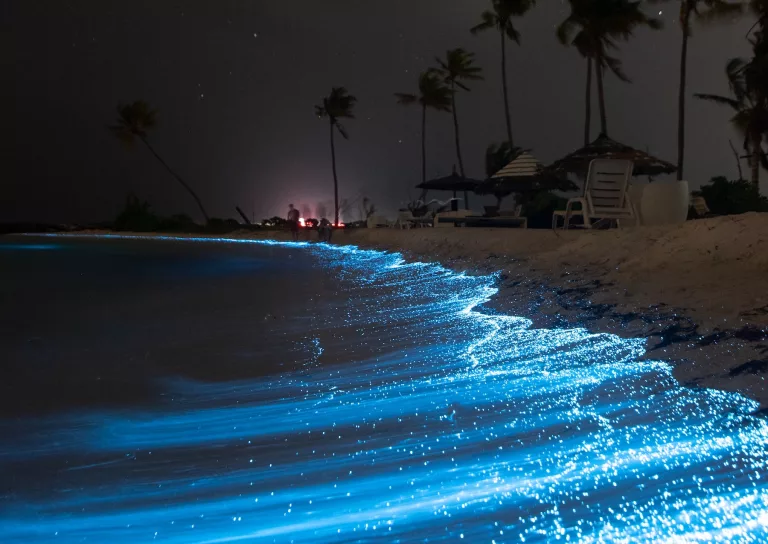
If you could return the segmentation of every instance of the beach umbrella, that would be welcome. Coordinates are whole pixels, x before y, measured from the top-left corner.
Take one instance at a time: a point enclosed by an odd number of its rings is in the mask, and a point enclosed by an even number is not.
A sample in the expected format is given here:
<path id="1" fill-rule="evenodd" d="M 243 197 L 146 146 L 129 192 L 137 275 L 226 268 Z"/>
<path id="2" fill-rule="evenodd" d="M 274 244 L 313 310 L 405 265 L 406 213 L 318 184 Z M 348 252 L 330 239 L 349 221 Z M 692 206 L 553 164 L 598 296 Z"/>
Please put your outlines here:
<path id="1" fill-rule="evenodd" d="M 476 188 L 482 181 L 463 177 L 456 172 L 455 167 L 451 175 L 426 181 L 419 184 L 415 187 L 422 189 L 422 200 L 429 190 L 439 191 L 451 191 L 455 198 L 458 191 L 475 191 Z M 465 194 L 465 205 L 468 210 L 469 205 L 468 199 Z"/>
<path id="2" fill-rule="evenodd" d="M 549 191 L 553 190 L 568 191 L 578 189 L 573 183 L 563 177 L 559 176 L 547 169 L 529 151 L 524 151 L 490 178 L 478 186 L 475 192 L 479 194 L 492 194 L 499 200 L 513 193 L 519 193 L 523 194 L 540 191 Z"/>
<path id="3" fill-rule="evenodd" d="M 633 176 L 652 176 L 676 172 L 676 166 L 659 158 L 654 157 L 646 152 L 631 147 L 611 139 L 602 133 L 598 138 L 588 145 L 573 152 L 550 165 L 547 169 L 552 172 L 559 175 L 566 175 L 570 173 L 586 176 L 591 161 L 595 159 L 620 159 L 629 160 L 634 163 Z"/>

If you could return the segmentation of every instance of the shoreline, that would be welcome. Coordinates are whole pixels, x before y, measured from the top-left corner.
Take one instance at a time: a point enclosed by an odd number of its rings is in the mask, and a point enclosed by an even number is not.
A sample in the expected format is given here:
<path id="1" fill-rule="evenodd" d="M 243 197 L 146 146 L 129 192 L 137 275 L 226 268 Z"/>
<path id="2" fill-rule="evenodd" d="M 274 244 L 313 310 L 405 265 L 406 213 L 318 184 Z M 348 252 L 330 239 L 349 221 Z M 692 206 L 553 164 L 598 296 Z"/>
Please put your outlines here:
<path id="1" fill-rule="evenodd" d="M 765 379 L 768 369 L 768 214 L 748 214 L 690 221 L 681 225 L 598 231 L 568 231 L 466 228 L 416 229 L 354 229 L 334 233 L 333 243 L 401 253 L 406 259 L 438 262 L 452 270 L 470 273 L 499 274 L 498 292 L 484 308 L 531 319 L 536 328 L 585 328 L 592 332 L 646 339 L 646 359 L 664 360 L 673 366 L 675 378 L 683 385 L 738 392 L 759 402 L 761 414 L 768 412 L 768 385 Z M 245 239 L 291 241 L 290 233 L 281 231 L 240 231 L 220 236 L 147 233 L 117 233 L 100 231 L 82 231 L 78 234 L 120 234 L 152 237 Z M 300 241 L 316 240 L 316 232 L 305 231 Z"/>

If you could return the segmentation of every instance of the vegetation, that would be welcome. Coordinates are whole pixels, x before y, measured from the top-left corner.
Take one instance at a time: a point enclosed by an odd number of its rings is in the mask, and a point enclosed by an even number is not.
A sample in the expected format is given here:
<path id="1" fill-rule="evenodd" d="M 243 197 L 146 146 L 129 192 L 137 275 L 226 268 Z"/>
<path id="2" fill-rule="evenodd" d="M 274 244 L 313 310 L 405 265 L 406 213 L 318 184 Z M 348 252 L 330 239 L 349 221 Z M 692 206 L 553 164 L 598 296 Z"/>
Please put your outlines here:
<path id="1" fill-rule="evenodd" d="M 596 76 L 601 127 L 601 133 L 608 134 L 603 80 L 604 72 L 607 68 L 622 81 L 629 82 L 629 78 L 625 74 L 620 60 L 607 53 L 618 48 L 616 40 L 629 40 L 636 28 L 641 27 L 659 29 L 663 26 L 660 20 L 646 16 L 640 8 L 641 1 L 619 0 L 569 0 L 572 12 L 558 27 L 556 33 L 561 43 L 575 47 L 579 54 L 587 59 L 586 115 L 584 136 L 585 146 L 590 140 L 591 89 L 592 68 L 594 64 Z"/>
<path id="2" fill-rule="evenodd" d="M 677 180 L 684 178 L 685 136 L 685 117 L 688 47 L 694 23 L 720 21 L 740 14 L 746 5 L 757 19 L 746 38 L 752 49 L 752 58 L 737 58 L 727 62 L 726 71 L 730 95 L 694 94 L 698 98 L 729 107 L 733 112 L 731 123 L 743 136 L 743 148 L 749 160 L 752 189 L 748 191 L 742 180 L 732 181 L 717 177 L 701 191 L 711 208 L 719 213 L 737 213 L 723 210 L 763 210 L 765 201 L 759 195 L 760 167 L 768 168 L 768 0 L 748 0 L 743 4 L 736 0 L 675 0 L 679 5 L 679 20 L 682 38 L 679 71 L 677 151 Z M 661 21 L 644 13 L 641 0 L 568 0 L 570 12 L 556 28 L 555 37 L 565 46 L 573 47 L 586 62 L 585 114 L 583 138 L 585 145 L 592 140 L 590 127 L 593 89 L 596 85 L 601 132 L 607 135 L 608 129 L 604 83 L 606 70 L 625 82 L 630 82 L 617 53 L 621 42 L 627 42 L 639 28 L 661 29 Z M 421 109 L 421 182 L 427 181 L 427 110 L 452 113 L 456 158 L 461 176 L 467 178 L 462 148 L 462 142 L 456 94 L 470 91 L 469 83 L 483 80 L 483 71 L 475 62 L 475 54 L 455 47 L 436 60 L 437 66 L 419 74 L 418 93 L 395 93 L 400 105 L 418 105 Z M 480 22 L 469 30 L 474 34 L 492 31 L 500 38 L 502 87 L 507 138 L 502 144 L 489 146 L 485 156 L 486 173 L 489 177 L 515 158 L 523 150 L 514 145 L 511 119 L 507 67 L 507 42 L 520 43 L 520 34 L 515 24 L 535 6 L 536 0 L 491 0 L 490 8 L 482 12 Z M 110 128 L 121 141 L 130 146 L 139 139 L 160 163 L 194 199 L 209 226 L 217 229 L 232 228 L 235 221 L 210 219 L 197 193 L 160 156 L 148 141 L 148 134 L 155 127 L 157 114 L 144 100 L 118 106 L 118 120 Z M 319 118 L 328 120 L 334 188 L 334 223 L 339 224 L 343 212 L 359 204 L 340 200 L 335 145 L 336 132 L 347 140 L 349 136 L 341 121 L 355 118 L 354 109 L 358 100 L 343 87 L 334 87 L 314 110 Z M 153 214 L 148 204 L 131 195 L 116 222 L 116 227 L 133 230 L 190 229 L 197 227 L 188 216 L 159 217 Z M 557 197 L 538 188 L 518 197 L 529 217 L 558 203 Z M 368 218 L 376 212 L 373 205 L 364 198 L 359 216 Z M 264 224 L 281 225 L 281 218 L 273 218 Z M 495 194 L 498 204 L 511 193 Z M 325 206 L 317 214 L 325 216 Z"/>
<path id="3" fill-rule="evenodd" d="M 452 112 L 452 93 L 450 88 L 445 85 L 439 73 L 435 70 L 428 70 L 420 75 L 419 80 L 419 95 L 400 93 L 395 93 L 398 103 L 402 105 L 410 105 L 417 104 L 421 106 L 422 113 L 421 134 L 422 169 L 422 182 L 426 182 L 426 116 L 428 108 L 443 112 Z"/>
<path id="4" fill-rule="evenodd" d="M 127 105 L 118 105 L 118 118 L 116 124 L 109 128 L 127 147 L 132 147 L 137 139 L 141 141 L 153 155 L 163 166 L 182 186 L 195 200 L 204 218 L 208 223 L 209 217 L 199 197 L 193 190 L 176 172 L 171 169 L 150 144 L 147 139 L 148 133 L 156 124 L 156 111 L 151 108 L 147 102 L 139 100 Z"/>
<path id="5" fill-rule="evenodd" d="M 471 33 L 476 34 L 493 29 L 500 34 L 501 56 L 501 68 L 505 116 L 507 133 L 507 140 L 512 146 L 514 141 L 510 116 L 507 74 L 506 69 L 506 43 L 508 39 L 520 45 L 520 35 L 514 25 L 514 19 L 524 16 L 535 4 L 535 0 L 492 0 L 492 8 L 483 12 L 481 16 L 481 22 L 472 28 Z"/>
<path id="6" fill-rule="evenodd" d="M 714 102 L 731 108 L 734 113 L 731 121 L 734 126 L 744 137 L 743 147 L 750 157 L 751 175 L 751 180 L 755 187 L 759 187 L 759 172 L 761 163 L 766 165 L 766 154 L 762 147 L 763 142 L 768 136 L 768 104 L 763 88 L 755 84 L 754 77 L 754 67 L 742 59 L 736 58 L 728 62 L 726 72 L 732 97 L 709 94 L 695 94 L 697 98 Z"/>
<path id="7" fill-rule="evenodd" d="M 696 193 L 704 198 L 712 214 L 721 215 L 739 214 L 749 212 L 768 212 L 768 198 L 760 195 L 757 187 L 754 183 L 744 180 L 729 181 L 723 176 L 712 178 L 709 184 L 703 186 Z"/>
<path id="8" fill-rule="evenodd" d="M 504 142 L 500 144 L 491 144 L 487 147 L 485 155 L 485 174 L 488 179 L 508 164 L 525 150 L 514 146 L 509 142 Z M 500 207 L 502 200 L 513 193 L 507 190 L 494 192 L 493 195 L 497 200 L 496 205 Z"/>
<path id="9" fill-rule="evenodd" d="M 691 25 L 693 18 L 706 22 L 726 19 L 742 11 L 742 5 L 738 3 L 733 3 L 722 0 L 680 0 L 680 24 L 682 32 L 682 39 L 678 103 L 678 143 L 677 180 L 683 180 L 684 168 L 685 133 L 685 115 L 688 41 L 691 35 Z"/>
<path id="10" fill-rule="evenodd" d="M 463 82 L 482 80 L 482 69 L 474 65 L 474 54 L 460 48 L 447 51 L 445 59 L 436 59 L 439 67 L 438 71 L 451 91 L 451 107 L 453 115 L 455 142 L 457 159 L 461 176 L 466 179 L 466 174 L 462 157 L 459 126 L 456 102 L 457 88 L 469 92 L 469 87 Z M 465 207 L 469 204 L 468 192 L 464 191 Z"/>
<path id="11" fill-rule="evenodd" d="M 334 87 L 328 97 L 323 98 L 322 105 L 315 106 L 315 113 L 321 119 L 325 118 L 329 119 L 332 166 L 334 185 L 334 191 L 335 219 L 334 224 L 338 225 L 339 221 L 339 211 L 338 180 L 336 162 L 334 136 L 335 131 L 338 131 L 344 139 L 349 139 L 348 133 L 338 120 L 343 119 L 354 119 L 353 109 L 357 101 L 356 97 L 349 95 L 347 90 L 343 87 Z"/>

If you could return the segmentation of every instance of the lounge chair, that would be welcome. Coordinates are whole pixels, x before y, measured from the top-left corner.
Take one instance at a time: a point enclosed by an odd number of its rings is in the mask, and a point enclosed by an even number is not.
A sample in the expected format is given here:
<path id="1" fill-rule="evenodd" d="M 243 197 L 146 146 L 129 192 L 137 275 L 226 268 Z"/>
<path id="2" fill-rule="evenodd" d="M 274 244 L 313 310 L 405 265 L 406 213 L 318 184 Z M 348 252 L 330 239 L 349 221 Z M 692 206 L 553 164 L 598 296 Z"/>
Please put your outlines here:
<path id="1" fill-rule="evenodd" d="M 570 198 L 564 210 L 554 212 L 552 222 L 552 229 L 558 228 L 558 218 L 563 217 L 563 229 L 568 229 L 573 216 L 583 216 L 584 228 L 593 228 L 592 220 L 615 220 L 619 227 L 621 219 L 630 219 L 634 221 L 637 215 L 628 193 L 629 183 L 633 169 L 633 162 L 625 160 L 595 159 L 591 161 L 585 185 L 584 197 Z M 581 209 L 574 209 L 574 204 L 581 204 Z"/>
<path id="2" fill-rule="evenodd" d="M 375 215 L 370 217 L 366 220 L 366 224 L 367 228 L 371 228 L 390 227 L 390 222 L 384 217 Z"/>

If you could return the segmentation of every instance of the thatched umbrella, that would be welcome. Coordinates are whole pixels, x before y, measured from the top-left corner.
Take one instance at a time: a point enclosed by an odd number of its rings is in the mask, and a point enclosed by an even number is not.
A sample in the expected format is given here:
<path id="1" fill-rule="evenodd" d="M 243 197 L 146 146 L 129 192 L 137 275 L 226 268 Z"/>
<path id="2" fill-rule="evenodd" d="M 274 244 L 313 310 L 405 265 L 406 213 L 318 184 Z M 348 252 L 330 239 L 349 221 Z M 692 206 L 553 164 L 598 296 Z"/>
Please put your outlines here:
<path id="1" fill-rule="evenodd" d="M 544 167 L 533 155 L 526 151 L 521 153 L 513 160 L 487 180 L 478 186 L 475 192 L 479 194 L 493 194 L 497 199 L 497 205 L 500 205 L 501 199 L 511 194 L 516 193 L 526 195 L 534 192 L 555 190 L 568 191 L 578 189 L 575 185 L 564 177 L 557 175 Z"/>
<path id="2" fill-rule="evenodd" d="M 670 163 L 652 156 L 645 152 L 631 147 L 611 139 L 602 133 L 596 140 L 586 146 L 571 153 L 549 166 L 547 170 L 559 175 L 565 175 L 569 173 L 586 176 L 591 161 L 595 159 L 622 159 L 629 160 L 634 163 L 633 176 L 652 176 L 676 172 L 676 166 Z"/>
<path id="3" fill-rule="evenodd" d="M 426 181 L 417 185 L 416 187 L 423 190 L 421 199 L 424 200 L 427 192 L 431 190 L 438 191 L 449 191 L 453 193 L 455 199 L 457 192 L 461 191 L 465 192 L 465 208 L 469 209 L 468 197 L 466 193 L 470 191 L 475 191 L 476 188 L 482 181 L 463 177 L 456 172 L 455 167 L 451 175 Z"/>

